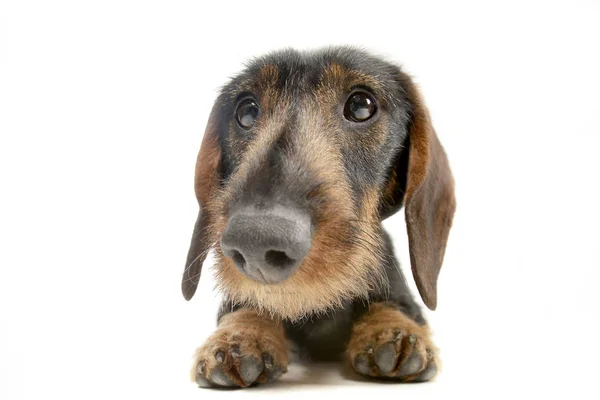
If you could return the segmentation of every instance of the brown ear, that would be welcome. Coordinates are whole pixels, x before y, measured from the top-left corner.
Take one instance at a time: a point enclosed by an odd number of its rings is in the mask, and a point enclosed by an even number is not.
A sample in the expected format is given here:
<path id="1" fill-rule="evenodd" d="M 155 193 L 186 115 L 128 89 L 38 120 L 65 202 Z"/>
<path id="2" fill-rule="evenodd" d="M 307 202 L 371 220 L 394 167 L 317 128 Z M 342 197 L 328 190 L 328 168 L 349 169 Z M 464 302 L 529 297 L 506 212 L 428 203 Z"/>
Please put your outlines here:
<path id="1" fill-rule="evenodd" d="M 219 172 L 221 160 L 221 150 L 218 132 L 220 121 L 220 109 L 218 100 L 212 109 L 204 135 L 199 153 L 197 157 L 195 173 L 195 192 L 200 208 L 198 217 L 196 221 L 187 258 L 186 264 L 182 279 L 182 292 L 185 299 L 190 301 L 196 290 L 200 277 L 203 263 L 213 243 L 213 239 L 210 228 L 213 223 L 213 217 L 206 207 L 219 186 Z"/>
<path id="2" fill-rule="evenodd" d="M 456 206 L 454 191 L 454 181 L 445 152 L 432 125 L 429 113 L 417 88 L 408 76 L 404 76 L 401 82 L 412 108 L 412 113 L 409 128 L 409 150 L 406 171 L 406 187 L 404 195 L 405 211 L 412 272 L 421 297 L 428 308 L 434 310 L 437 305 L 437 280 L 443 262 L 446 245 L 451 227 Z"/>

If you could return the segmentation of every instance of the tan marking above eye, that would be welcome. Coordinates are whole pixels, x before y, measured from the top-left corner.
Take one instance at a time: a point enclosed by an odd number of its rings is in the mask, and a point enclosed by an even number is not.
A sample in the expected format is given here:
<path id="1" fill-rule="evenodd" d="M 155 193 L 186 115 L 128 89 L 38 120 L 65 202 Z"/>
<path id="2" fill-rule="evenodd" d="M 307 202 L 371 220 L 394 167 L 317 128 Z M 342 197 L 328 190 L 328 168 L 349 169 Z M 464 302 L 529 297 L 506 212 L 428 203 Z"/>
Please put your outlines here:
<path id="1" fill-rule="evenodd" d="M 259 78 L 263 80 L 274 80 L 278 79 L 279 75 L 279 69 L 277 65 L 271 64 L 264 64 L 266 65 L 262 66 L 259 72 Z"/>

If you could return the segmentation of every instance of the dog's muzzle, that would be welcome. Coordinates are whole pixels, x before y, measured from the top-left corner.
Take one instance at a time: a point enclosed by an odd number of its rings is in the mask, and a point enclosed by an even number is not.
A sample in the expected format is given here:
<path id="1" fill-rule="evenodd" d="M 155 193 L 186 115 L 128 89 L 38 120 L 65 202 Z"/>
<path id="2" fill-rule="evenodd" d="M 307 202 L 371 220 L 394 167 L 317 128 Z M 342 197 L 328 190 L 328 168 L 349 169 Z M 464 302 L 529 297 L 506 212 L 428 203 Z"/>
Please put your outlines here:
<path id="1" fill-rule="evenodd" d="M 245 275 L 250 278 L 268 284 L 277 283 L 285 280 L 297 269 L 307 255 L 311 246 L 312 232 L 311 219 L 309 213 L 293 208 L 278 206 L 274 208 L 265 209 L 247 208 L 237 211 L 230 217 L 221 239 L 221 249 L 224 255 L 232 259 L 237 268 Z"/>

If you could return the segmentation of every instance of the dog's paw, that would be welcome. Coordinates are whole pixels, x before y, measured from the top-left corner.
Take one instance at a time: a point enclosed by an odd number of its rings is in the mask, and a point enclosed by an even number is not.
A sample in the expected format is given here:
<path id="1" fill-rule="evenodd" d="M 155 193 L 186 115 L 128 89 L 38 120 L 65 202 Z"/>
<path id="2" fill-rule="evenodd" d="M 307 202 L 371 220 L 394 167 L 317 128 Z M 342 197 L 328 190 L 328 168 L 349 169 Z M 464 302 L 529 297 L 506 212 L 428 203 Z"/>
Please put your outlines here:
<path id="1" fill-rule="evenodd" d="M 429 332 L 426 327 L 420 326 L 397 310 L 385 310 L 385 315 L 368 315 L 355 325 L 347 352 L 353 369 L 360 375 L 378 378 L 392 379 L 407 382 L 421 382 L 430 380 L 438 373 L 439 361 L 437 357 L 437 350 L 431 341 Z"/>
<path id="2" fill-rule="evenodd" d="M 259 383 L 274 381 L 287 371 L 288 358 L 287 353 L 287 345 L 280 337 L 256 328 L 232 330 L 227 327 L 216 331 L 196 353 L 192 376 L 194 381 L 201 387 L 246 387 Z"/>

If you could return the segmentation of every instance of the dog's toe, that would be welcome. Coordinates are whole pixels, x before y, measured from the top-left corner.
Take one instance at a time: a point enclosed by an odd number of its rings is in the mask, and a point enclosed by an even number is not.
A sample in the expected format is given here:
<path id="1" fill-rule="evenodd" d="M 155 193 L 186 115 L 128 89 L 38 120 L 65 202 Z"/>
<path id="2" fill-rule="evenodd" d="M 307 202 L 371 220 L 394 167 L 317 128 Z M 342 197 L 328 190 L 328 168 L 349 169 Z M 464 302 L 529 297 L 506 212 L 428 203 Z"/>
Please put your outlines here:
<path id="1" fill-rule="evenodd" d="M 437 365 L 434 359 L 429 364 L 414 380 L 414 382 L 423 382 L 431 380 L 437 373 Z"/>
<path id="2" fill-rule="evenodd" d="M 354 367 L 356 371 L 360 374 L 364 375 L 368 375 L 369 374 L 371 369 L 370 364 L 369 356 L 365 353 L 361 353 L 355 358 L 354 363 Z"/>
<path id="3" fill-rule="evenodd" d="M 254 356 L 250 355 L 251 356 L 242 356 L 240 360 L 240 365 L 239 370 L 241 379 L 248 385 L 254 383 L 263 371 L 264 367 L 263 361 L 258 358 Z"/>
<path id="4" fill-rule="evenodd" d="M 394 342 L 387 342 L 378 348 L 375 352 L 373 357 L 378 369 L 382 374 L 386 375 L 390 373 L 394 368 L 396 364 L 397 359 L 397 355 Z"/>
<path id="5" fill-rule="evenodd" d="M 204 376 L 205 368 L 205 363 L 206 362 L 203 361 L 199 362 L 196 369 L 195 380 L 196 384 L 200 387 L 208 387 L 212 386 L 212 383 Z"/>
<path id="6" fill-rule="evenodd" d="M 416 373 L 421 370 L 423 363 L 421 355 L 417 352 L 413 352 L 402 364 L 394 376 L 402 377 L 412 375 Z"/>

